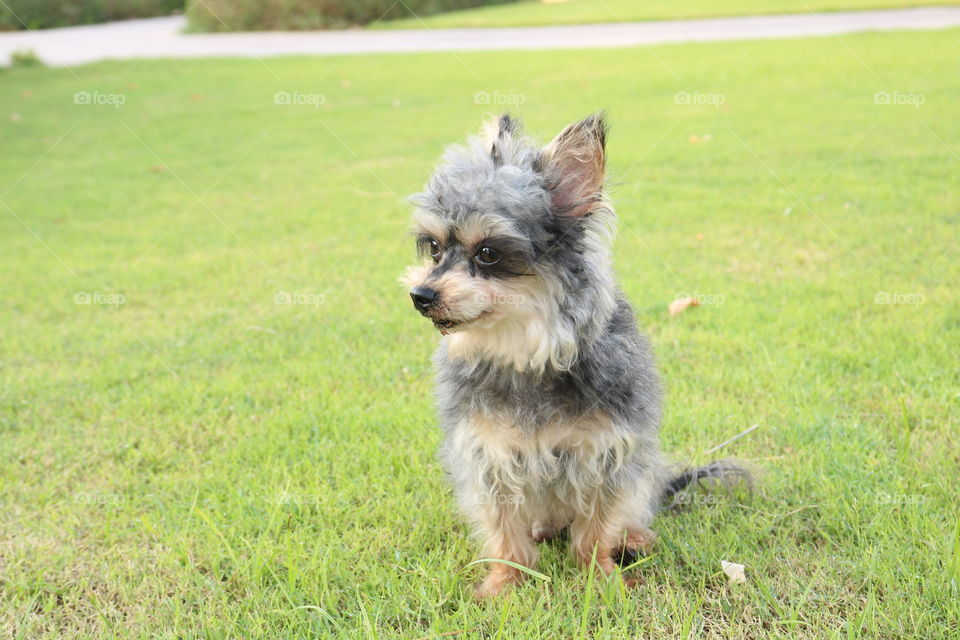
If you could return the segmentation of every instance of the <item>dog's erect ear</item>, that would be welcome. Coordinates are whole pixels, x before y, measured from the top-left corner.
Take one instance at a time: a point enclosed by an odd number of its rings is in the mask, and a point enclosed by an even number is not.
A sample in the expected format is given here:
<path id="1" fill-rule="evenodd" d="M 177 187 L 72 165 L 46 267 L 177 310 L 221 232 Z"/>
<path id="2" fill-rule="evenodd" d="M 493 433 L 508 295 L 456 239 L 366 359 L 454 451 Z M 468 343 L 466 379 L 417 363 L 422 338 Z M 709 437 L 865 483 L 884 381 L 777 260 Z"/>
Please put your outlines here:
<path id="1" fill-rule="evenodd" d="M 495 166 L 501 166 L 504 162 L 505 153 L 506 147 L 512 143 L 515 137 L 518 137 L 522 130 L 522 125 L 520 121 L 511 117 L 508 113 L 504 113 L 489 127 L 488 134 L 491 139 L 491 156 Z"/>
<path id="2" fill-rule="evenodd" d="M 547 188 L 550 193 L 553 210 L 555 214 L 577 217 L 587 215 L 596 203 L 602 199 L 605 170 L 605 140 L 608 129 L 603 112 L 599 112 L 581 121 L 570 125 L 545 147 L 540 158 L 540 169 L 545 178 Z"/>

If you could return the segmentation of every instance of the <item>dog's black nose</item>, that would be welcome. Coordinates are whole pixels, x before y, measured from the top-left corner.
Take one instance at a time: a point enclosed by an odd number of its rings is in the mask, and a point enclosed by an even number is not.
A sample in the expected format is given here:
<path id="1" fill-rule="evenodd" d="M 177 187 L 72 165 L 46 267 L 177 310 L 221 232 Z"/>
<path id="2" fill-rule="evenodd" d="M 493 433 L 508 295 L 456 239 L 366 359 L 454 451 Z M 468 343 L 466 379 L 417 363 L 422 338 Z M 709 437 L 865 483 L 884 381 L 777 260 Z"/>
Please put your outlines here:
<path id="1" fill-rule="evenodd" d="M 437 291 L 425 286 L 416 286 L 410 292 L 411 298 L 416 309 L 422 312 L 428 309 L 436 300 L 438 295 Z"/>

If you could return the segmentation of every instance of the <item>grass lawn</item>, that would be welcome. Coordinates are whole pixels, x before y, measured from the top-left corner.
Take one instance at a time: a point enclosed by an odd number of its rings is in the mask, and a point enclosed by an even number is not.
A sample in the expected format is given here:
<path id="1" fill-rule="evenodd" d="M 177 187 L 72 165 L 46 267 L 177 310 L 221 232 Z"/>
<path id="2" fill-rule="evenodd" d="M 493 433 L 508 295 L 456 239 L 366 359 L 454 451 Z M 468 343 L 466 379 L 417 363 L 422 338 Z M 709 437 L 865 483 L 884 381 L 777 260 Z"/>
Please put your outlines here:
<path id="1" fill-rule="evenodd" d="M 494 27 L 617 22 L 752 15 L 894 8 L 942 5 L 951 6 L 957 4 L 957 0 L 545 0 L 523 0 L 519 2 L 443 13 L 430 16 L 378 22 L 373 28 L 421 28 Z"/>
<path id="2" fill-rule="evenodd" d="M 0 73 L 0 267 L 0 636 L 11 638 L 642 638 L 956 638 L 960 624 L 960 542 L 958 538 L 960 281 L 959 30 L 775 42 L 669 46 L 623 50 L 104 63 L 72 69 L 19 68 Z M 434 456 L 439 439 L 432 412 L 430 355 L 437 339 L 395 280 L 415 255 L 404 196 L 421 187 L 442 147 L 469 132 L 500 103 L 510 103 L 544 137 L 600 106 L 611 112 L 610 170 L 620 221 L 615 261 L 623 287 L 654 342 L 669 394 L 662 439 L 677 462 L 702 462 L 721 453 L 750 461 L 763 475 L 754 497 L 724 497 L 658 517 L 659 552 L 641 567 L 642 586 L 627 592 L 613 579 L 590 587 L 560 546 L 547 546 L 540 568 L 552 581 L 533 580 L 495 603 L 471 602 L 477 546 L 467 538 Z M 746 564 L 747 584 L 731 585 L 720 571 L 723 560 Z M 666 306 L 684 291 L 703 304 L 671 319 Z M 757 430 L 709 457 L 705 451 L 756 423 Z"/>

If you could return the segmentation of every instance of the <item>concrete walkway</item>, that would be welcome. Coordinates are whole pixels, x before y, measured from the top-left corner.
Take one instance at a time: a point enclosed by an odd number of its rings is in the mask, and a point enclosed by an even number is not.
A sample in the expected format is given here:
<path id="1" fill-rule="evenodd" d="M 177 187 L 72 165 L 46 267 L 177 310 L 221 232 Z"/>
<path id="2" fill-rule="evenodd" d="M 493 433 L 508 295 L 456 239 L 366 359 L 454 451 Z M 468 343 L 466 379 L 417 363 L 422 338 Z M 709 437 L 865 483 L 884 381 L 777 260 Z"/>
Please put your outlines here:
<path id="1" fill-rule="evenodd" d="M 666 43 L 762 39 L 833 35 L 875 30 L 928 30 L 960 26 L 960 7 L 927 8 L 757 16 L 709 19 L 514 28 L 372 31 L 261 32 L 214 34 L 182 34 L 185 23 L 183 17 L 167 17 L 38 31 L 0 34 L 0 63 L 7 65 L 11 52 L 20 49 L 32 50 L 48 65 L 67 66 L 109 59 L 233 56 L 242 57 L 262 57 L 282 55 L 312 55 L 522 49 L 612 47 Z"/>

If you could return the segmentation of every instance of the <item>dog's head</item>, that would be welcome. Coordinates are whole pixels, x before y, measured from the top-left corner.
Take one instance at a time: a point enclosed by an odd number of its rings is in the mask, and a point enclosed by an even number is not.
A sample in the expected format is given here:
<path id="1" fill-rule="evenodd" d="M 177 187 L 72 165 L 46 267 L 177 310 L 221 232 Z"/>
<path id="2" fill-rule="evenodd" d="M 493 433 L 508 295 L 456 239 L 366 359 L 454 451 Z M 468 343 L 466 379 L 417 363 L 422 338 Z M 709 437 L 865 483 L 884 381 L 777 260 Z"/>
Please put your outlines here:
<path id="1" fill-rule="evenodd" d="M 409 288 L 414 307 L 448 337 L 449 354 L 470 359 L 485 358 L 520 369 L 542 369 L 548 363 L 562 370 L 576 357 L 578 335 L 594 317 L 608 313 L 613 303 L 607 241 L 612 211 L 604 197 L 606 123 L 600 113 L 568 126 L 551 142 L 542 148 L 523 134 L 520 122 L 506 115 L 489 124 L 482 135 L 471 139 L 467 146 L 448 149 L 424 192 L 412 197 L 416 208 L 414 233 L 423 266 L 410 268 L 402 280 Z"/>

